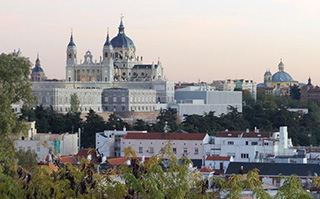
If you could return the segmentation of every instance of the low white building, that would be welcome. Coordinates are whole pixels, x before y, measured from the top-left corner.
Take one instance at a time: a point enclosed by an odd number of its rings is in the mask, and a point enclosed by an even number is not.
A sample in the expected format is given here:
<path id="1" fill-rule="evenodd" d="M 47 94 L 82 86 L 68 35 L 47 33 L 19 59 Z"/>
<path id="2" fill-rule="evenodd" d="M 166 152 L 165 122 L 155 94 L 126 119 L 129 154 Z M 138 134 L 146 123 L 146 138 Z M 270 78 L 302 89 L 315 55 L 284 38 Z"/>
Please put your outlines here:
<path id="1" fill-rule="evenodd" d="M 227 114 L 229 111 L 228 107 L 234 107 L 240 112 L 242 112 L 242 91 L 215 91 L 210 88 L 198 86 L 190 86 L 185 88 L 179 89 L 175 91 L 175 104 L 170 105 L 170 108 L 175 109 L 179 117 L 181 118 L 185 115 L 191 115 L 193 114 L 202 115 L 211 111 L 213 111 L 216 116 L 220 116 L 222 114 Z"/>
<path id="2" fill-rule="evenodd" d="M 103 156 L 110 157 L 121 157 L 121 153 L 123 148 L 121 148 L 121 142 L 123 137 L 128 133 L 124 127 L 123 131 L 119 131 L 113 130 L 115 131 L 105 130 L 104 132 L 100 132 L 96 133 L 96 148 Z M 129 131 L 131 132 L 135 132 L 146 133 L 146 131 Z"/>
<path id="3" fill-rule="evenodd" d="M 160 151 L 166 144 L 171 143 L 173 148 L 173 151 L 179 160 L 182 156 L 186 156 L 193 161 L 193 164 L 199 168 L 204 165 L 204 160 L 205 156 L 204 147 L 209 141 L 209 136 L 205 133 L 133 133 L 129 132 L 123 137 L 122 144 L 121 148 L 132 147 L 136 152 L 138 157 L 143 157 L 149 158 L 153 156 L 158 155 Z M 122 157 L 124 154 L 122 151 Z"/>
<path id="4" fill-rule="evenodd" d="M 24 136 L 19 139 L 14 141 L 15 148 L 16 150 L 20 150 L 20 149 L 25 151 L 29 150 L 34 152 L 37 154 L 37 158 L 38 162 L 43 161 L 48 154 L 51 153 L 63 155 L 70 155 L 77 154 L 78 150 L 78 138 L 77 134 L 68 134 L 70 133 L 61 134 L 41 133 L 37 134 L 35 130 L 31 132 L 30 132 L 27 137 L 24 137 Z"/>
<path id="5" fill-rule="evenodd" d="M 260 132 L 256 129 L 254 132 L 244 131 L 226 131 L 218 132 L 215 137 L 211 137 L 210 142 L 205 147 L 206 155 L 215 156 L 232 156 L 234 162 L 259 162 L 266 161 L 266 159 L 270 157 L 281 156 L 292 156 L 296 154 L 296 149 L 293 149 L 292 141 L 288 136 L 287 127 L 280 127 L 280 132 Z"/>

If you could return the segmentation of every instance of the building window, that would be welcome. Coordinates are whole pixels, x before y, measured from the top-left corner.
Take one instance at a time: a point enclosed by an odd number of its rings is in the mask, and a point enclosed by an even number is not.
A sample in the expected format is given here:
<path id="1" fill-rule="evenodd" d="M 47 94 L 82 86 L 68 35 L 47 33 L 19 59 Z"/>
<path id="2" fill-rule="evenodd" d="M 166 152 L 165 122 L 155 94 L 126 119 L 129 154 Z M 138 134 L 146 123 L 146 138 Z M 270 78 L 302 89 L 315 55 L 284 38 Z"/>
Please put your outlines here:
<path id="1" fill-rule="evenodd" d="M 230 145 L 234 145 L 234 141 L 228 141 L 227 144 Z"/>
<path id="2" fill-rule="evenodd" d="M 121 101 L 124 102 L 125 102 L 125 97 L 121 97 Z"/>
<path id="3" fill-rule="evenodd" d="M 154 147 L 149 147 L 149 153 L 154 153 Z"/>
<path id="4" fill-rule="evenodd" d="M 248 145 L 248 141 L 246 141 L 245 144 Z"/>
<path id="5" fill-rule="evenodd" d="M 40 147 L 37 147 L 37 153 L 40 153 Z"/>
<path id="6" fill-rule="evenodd" d="M 108 102 L 108 97 L 105 97 L 105 102 Z"/>
<path id="7" fill-rule="evenodd" d="M 117 97 L 113 97 L 113 102 L 117 102 Z"/>
<path id="8" fill-rule="evenodd" d="M 183 153 L 186 154 L 187 154 L 188 151 L 187 148 L 183 148 Z"/>
<path id="9" fill-rule="evenodd" d="M 228 158 L 229 157 L 231 157 L 235 158 L 235 153 L 227 153 Z"/>
<path id="10" fill-rule="evenodd" d="M 199 154 L 199 149 L 197 148 L 195 148 L 195 150 L 194 154 L 197 155 Z"/>
<path id="11" fill-rule="evenodd" d="M 143 153 L 143 147 L 139 147 L 139 153 Z"/>
<path id="12" fill-rule="evenodd" d="M 251 145 L 258 145 L 258 142 L 251 142 Z"/>
<path id="13" fill-rule="evenodd" d="M 241 158 L 245 159 L 249 158 L 249 154 L 246 153 L 242 153 L 241 156 Z"/>
<path id="14" fill-rule="evenodd" d="M 178 153 L 177 152 L 176 148 L 173 148 L 173 149 L 174 154 Z"/>

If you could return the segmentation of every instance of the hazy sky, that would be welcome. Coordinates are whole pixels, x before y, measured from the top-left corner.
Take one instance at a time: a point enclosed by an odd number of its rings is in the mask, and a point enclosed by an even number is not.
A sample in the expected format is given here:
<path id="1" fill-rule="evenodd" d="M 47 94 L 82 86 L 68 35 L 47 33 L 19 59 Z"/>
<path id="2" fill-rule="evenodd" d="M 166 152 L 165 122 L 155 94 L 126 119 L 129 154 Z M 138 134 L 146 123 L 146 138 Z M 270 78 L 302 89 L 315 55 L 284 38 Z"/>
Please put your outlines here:
<path id="1" fill-rule="evenodd" d="M 314 84 L 320 84 L 320 11 L 320 0 L 165 0 L 112 0 L 57 0 L 53 1 L 43 0 L 1 0 L 0 13 L 0 51 L 7 53 L 19 48 L 34 63 L 39 50 L 41 62 L 46 74 L 50 78 L 65 78 L 65 71 L 66 47 L 69 41 L 71 27 L 73 28 L 74 38 L 78 51 L 78 62 L 89 48 L 95 59 L 99 60 L 105 39 L 108 26 L 112 38 L 117 34 L 121 12 L 124 16 L 125 33 L 134 41 L 137 50 L 137 55 L 143 56 L 146 63 L 156 62 L 160 58 L 167 78 L 172 81 L 206 81 L 210 82 L 215 79 L 240 78 L 252 79 L 261 83 L 266 68 L 270 68 L 272 73 L 276 72 L 279 59 L 283 58 L 285 69 L 295 80 L 306 82 L 310 74 Z"/>

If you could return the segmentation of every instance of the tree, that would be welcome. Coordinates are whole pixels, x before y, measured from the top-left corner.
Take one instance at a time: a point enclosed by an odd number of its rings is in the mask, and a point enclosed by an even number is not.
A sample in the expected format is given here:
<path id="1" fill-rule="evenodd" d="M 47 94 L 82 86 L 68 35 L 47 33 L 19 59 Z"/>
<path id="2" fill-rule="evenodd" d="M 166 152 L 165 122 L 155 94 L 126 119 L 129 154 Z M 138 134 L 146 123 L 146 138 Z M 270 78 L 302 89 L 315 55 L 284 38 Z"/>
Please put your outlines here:
<path id="1" fill-rule="evenodd" d="M 81 147 L 88 148 L 95 148 L 95 137 L 97 132 L 101 132 L 106 129 L 106 124 L 101 116 L 97 115 L 92 109 L 90 109 L 88 115 L 87 113 L 86 119 L 83 126 L 84 127 L 83 130 L 84 130 L 81 135 Z"/>
<path id="2" fill-rule="evenodd" d="M 70 95 L 70 106 L 71 104 L 70 112 L 74 114 L 78 112 L 79 112 L 80 108 L 79 110 L 80 102 L 76 93 L 74 93 Z"/>
<path id="3" fill-rule="evenodd" d="M 283 177 L 281 178 L 285 180 L 284 181 L 283 185 L 279 188 L 279 191 L 275 197 L 277 199 L 289 199 L 293 198 L 300 199 L 312 199 L 313 197 L 306 192 L 302 187 L 300 179 L 296 175 L 292 175 L 288 177 Z"/>
<path id="4" fill-rule="evenodd" d="M 295 100 L 300 100 L 301 98 L 301 88 L 300 90 L 299 86 L 295 85 L 291 86 L 290 87 L 290 97 Z"/>
<path id="5" fill-rule="evenodd" d="M 30 107 L 34 99 L 31 93 L 30 73 L 31 63 L 27 58 L 21 57 L 17 53 L 7 54 L 2 53 L 0 56 L 0 124 L 0 165 L 6 165 L 12 163 L 14 154 L 13 136 L 21 133 L 22 132 L 26 132 L 26 127 L 22 121 L 18 120 L 17 116 L 14 112 L 11 106 L 17 103 L 23 103 L 26 107 Z"/>
<path id="6" fill-rule="evenodd" d="M 24 168 L 31 168 L 37 165 L 37 155 L 36 153 L 29 150 L 25 151 L 21 149 L 18 151 L 16 151 L 16 155 L 18 162 L 17 162 L 19 166 L 22 166 Z"/>

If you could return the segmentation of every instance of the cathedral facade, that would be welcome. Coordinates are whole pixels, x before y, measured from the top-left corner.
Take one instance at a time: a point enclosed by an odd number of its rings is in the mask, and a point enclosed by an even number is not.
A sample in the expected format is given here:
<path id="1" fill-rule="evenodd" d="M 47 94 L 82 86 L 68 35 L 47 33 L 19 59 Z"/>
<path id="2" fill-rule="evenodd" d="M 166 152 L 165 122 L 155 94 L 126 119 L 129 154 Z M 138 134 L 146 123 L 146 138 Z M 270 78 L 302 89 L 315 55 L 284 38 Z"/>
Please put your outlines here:
<path id="1" fill-rule="evenodd" d="M 105 82 L 109 83 L 122 81 L 126 82 L 131 81 L 153 81 L 157 79 L 163 79 L 163 69 L 160 62 L 149 64 L 143 64 L 143 56 L 136 56 L 136 48 L 133 41 L 125 34 L 123 22 L 122 19 L 118 29 L 118 34 L 110 41 L 108 33 L 102 49 L 102 55 L 98 62 L 93 62 L 93 56 L 90 51 L 87 51 L 84 56 L 84 61 L 78 64 L 77 57 L 77 50 L 73 35 L 71 35 L 69 45 L 68 43 L 66 54 L 66 80 L 70 82 L 74 81 L 79 82 Z"/>

